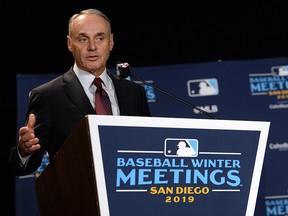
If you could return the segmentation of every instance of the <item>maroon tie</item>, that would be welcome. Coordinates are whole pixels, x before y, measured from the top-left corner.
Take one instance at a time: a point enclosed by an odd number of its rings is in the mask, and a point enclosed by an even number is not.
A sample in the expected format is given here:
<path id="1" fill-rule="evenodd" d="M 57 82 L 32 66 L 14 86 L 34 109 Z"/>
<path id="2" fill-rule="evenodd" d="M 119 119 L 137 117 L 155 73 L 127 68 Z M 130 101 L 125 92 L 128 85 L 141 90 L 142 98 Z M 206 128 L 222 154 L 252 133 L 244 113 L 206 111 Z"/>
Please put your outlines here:
<path id="1" fill-rule="evenodd" d="M 97 114 L 100 115 L 112 115 L 111 103 L 110 102 L 109 97 L 107 93 L 102 87 L 102 82 L 101 78 L 95 78 L 93 82 L 93 84 L 95 84 L 97 88 L 95 95 L 95 109 Z"/>

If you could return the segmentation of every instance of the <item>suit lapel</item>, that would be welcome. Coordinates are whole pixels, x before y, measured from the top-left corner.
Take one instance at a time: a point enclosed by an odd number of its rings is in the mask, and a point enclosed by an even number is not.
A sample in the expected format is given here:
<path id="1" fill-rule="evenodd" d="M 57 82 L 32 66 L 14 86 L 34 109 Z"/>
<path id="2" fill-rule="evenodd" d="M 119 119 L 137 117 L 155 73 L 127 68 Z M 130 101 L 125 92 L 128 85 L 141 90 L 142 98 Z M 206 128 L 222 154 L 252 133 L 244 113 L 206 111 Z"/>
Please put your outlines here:
<path id="1" fill-rule="evenodd" d="M 71 69 L 66 73 L 64 74 L 63 81 L 63 82 L 67 84 L 64 86 L 64 90 L 65 90 L 68 96 L 75 105 L 82 111 L 84 115 L 89 114 L 96 114 L 96 113 L 82 87 L 80 83 L 72 69 Z"/>

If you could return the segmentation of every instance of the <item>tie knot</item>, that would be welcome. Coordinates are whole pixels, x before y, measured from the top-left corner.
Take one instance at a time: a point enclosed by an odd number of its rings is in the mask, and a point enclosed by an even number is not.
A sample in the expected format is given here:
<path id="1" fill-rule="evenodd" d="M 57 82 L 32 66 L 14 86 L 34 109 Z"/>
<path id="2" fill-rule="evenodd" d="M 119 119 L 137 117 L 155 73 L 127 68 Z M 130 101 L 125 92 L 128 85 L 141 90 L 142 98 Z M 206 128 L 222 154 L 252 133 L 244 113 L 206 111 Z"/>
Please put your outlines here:
<path id="1" fill-rule="evenodd" d="M 95 84 L 97 88 L 102 88 L 102 83 L 101 85 L 102 81 L 101 78 L 98 77 L 94 79 L 93 84 Z"/>
<path id="2" fill-rule="evenodd" d="M 104 95 L 107 96 L 107 94 L 105 90 L 103 89 L 102 84 L 102 79 L 98 77 L 94 79 L 93 84 L 97 87 L 96 92 L 96 93 L 100 93 L 100 95 Z"/>

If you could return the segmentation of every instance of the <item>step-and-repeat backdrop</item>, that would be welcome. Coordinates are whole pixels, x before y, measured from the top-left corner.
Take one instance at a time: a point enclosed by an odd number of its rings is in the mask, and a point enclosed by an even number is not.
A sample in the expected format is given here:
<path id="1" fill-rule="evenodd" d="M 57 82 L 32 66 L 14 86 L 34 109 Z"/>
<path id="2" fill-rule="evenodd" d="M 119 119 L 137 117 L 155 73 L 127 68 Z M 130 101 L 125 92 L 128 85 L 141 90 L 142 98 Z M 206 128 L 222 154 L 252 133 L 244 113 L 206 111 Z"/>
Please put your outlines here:
<path id="1" fill-rule="evenodd" d="M 237 120 L 270 121 L 271 123 L 257 200 L 254 216 L 288 216 L 288 171 L 287 167 L 288 161 L 288 57 L 281 58 L 214 62 L 173 65 L 146 67 L 134 67 L 130 65 L 132 75 L 128 78 L 145 87 L 152 115 L 156 117 L 173 117 L 205 119 L 213 118 L 227 120 Z M 15 184 L 16 200 L 16 216 L 39 215 L 39 211 L 34 186 L 34 180 L 50 161 L 48 155 L 43 159 L 43 163 L 36 173 L 16 178 Z M 18 104 L 18 127 L 23 125 L 28 103 L 28 96 L 30 89 L 49 80 L 60 74 L 31 75 L 27 74 L 19 74 L 17 78 Z M 109 70 L 116 74 L 115 68 Z"/>

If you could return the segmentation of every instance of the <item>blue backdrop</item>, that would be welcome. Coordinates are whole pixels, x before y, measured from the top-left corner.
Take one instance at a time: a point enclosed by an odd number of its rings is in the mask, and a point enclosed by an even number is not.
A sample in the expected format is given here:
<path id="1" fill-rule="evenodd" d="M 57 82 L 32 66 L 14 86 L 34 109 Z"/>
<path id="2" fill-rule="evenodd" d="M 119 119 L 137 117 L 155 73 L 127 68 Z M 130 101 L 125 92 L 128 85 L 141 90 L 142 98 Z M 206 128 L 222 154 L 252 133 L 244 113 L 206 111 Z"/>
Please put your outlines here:
<path id="1" fill-rule="evenodd" d="M 255 212 L 255 216 L 275 216 L 288 214 L 288 170 L 286 166 L 288 162 L 288 58 L 280 58 L 249 60 L 200 63 L 146 67 L 136 67 L 130 66 L 132 74 L 146 81 L 146 85 L 133 77 L 129 78 L 145 87 L 151 111 L 153 116 L 164 117 L 207 118 L 212 117 L 200 113 L 194 106 L 201 108 L 217 119 L 270 121 L 271 123 L 257 201 Z M 39 215 L 34 188 L 35 173 L 29 176 L 16 177 L 16 215 Z M 18 127 L 23 125 L 28 102 L 28 93 L 32 88 L 57 76 L 59 74 L 35 75 L 19 74 L 17 78 L 18 98 Z M 156 89 L 160 88 L 173 95 L 173 98 Z M 31 206 L 31 202 L 35 204 L 35 208 L 26 209 L 26 205 Z M 45 163 L 41 166 L 39 172 L 43 170 Z M 115 68 L 109 70 L 115 73 Z"/>

